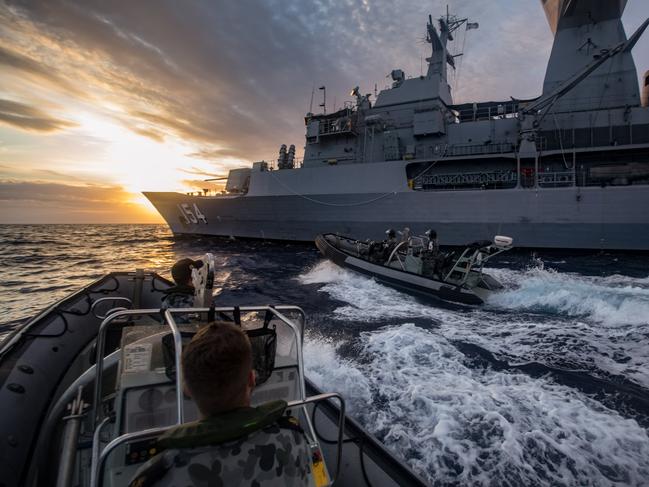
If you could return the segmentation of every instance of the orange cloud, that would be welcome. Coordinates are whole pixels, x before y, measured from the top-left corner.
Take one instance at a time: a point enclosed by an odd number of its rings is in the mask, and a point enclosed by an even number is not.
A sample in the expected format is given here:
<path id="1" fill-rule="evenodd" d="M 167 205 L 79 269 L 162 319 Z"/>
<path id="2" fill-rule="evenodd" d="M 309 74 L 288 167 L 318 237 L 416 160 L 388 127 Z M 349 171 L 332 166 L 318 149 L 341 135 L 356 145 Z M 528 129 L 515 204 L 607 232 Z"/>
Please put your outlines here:
<path id="1" fill-rule="evenodd" d="M 55 118 L 32 106 L 14 101 L 4 99 L 0 99 L 0 122 L 23 130 L 47 133 L 57 131 L 65 128 L 77 126 L 76 124 L 68 121 Z"/>
<path id="2" fill-rule="evenodd" d="M 159 223 L 164 220 L 152 209 L 133 200 L 135 196 L 118 186 L 74 185 L 13 180 L 0 180 L 0 205 L 2 209 L 0 216 L 0 223 Z"/>

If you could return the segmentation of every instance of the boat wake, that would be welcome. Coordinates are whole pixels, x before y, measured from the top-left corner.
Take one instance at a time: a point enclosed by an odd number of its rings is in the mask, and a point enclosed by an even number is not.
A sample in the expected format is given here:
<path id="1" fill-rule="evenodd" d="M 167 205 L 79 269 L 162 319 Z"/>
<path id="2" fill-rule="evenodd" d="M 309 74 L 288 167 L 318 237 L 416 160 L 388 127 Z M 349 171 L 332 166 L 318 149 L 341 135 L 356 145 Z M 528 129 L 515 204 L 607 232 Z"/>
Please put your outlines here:
<path id="1" fill-rule="evenodd" d="M 566 315 L 573 317 L 588 319 L 606 326 L 633 325 L 649 325 L 649 278 L 637 279 L 616 275 L 605 277 L 592 277 L 565 273 L 539 268 L 534 268 L 523 271 L 515 271 L 500 269 L 487 270 L 509 286 L 504 292 L 493 294 L 488 301 L 491 306 L 513 310 Z"/>
<path id="2" fill-rule="evenodd" d="M 497 478 L 502 485 L 569 485 L 587 482 L 591 485 L 607 485 L 614 483 L 638 485 L 649 475 L 649 438 L 644 428 L 573 389 L 543 377 L 534 379 L 526 374 L 472 367 L 463 353 L 437 332 L 406 323 L 359 334 L 358 343 L 359 356 L 355 359 L 340 357 L 332 341 L 310 336 L 305 349 L 308 376 L 320 385 L 339 391 L 351 400 L 350 411 L 382 441 L 428 479 L 442 484 L 486 485 Z"/>
<path id="3" fill-rule="evenodd" d="M 535 361 L 554 367 L 588 371 L 597 376 L 623 376 L 649 389 L 649 371 L 646 366 L 649 360 L 649 279 L 636 279 L 619 276 L 598 278 L 559 273 L 538 268 L 523 270 L 488 269 L 506 286 L 505 292 L 493 296 L 484 307 L 458 307 L 441 302 L 439 306 L 426 305 L 409 296 L 382 285 L 373 280 L 323 261 L 298 278 L 304 284 L 320 284 L 319 290 L 341 303 L 331 313 L 335 319 L 359 325 L 412 319 L 438 329 L 448 339 L 477 344 L 512 363 Z"/>
<path id="4" fill-rule="evenodd" d="M 307 338 L 306 353 L 309 378 L 340 392 L 351 402 L 352 414 L 421 473 L 442 483 L 488 484 L 495 479 L 513 485 L 589 483 L 593 485 L 640 484 L 649 472 L 649 439 L 647 435 L 649 395 L 648 344 L 649 279 L 636 279 L 620 276 L 590 277 L 536 268 L 521 270 L 489 269 L 507 288 L 484 307 L 433 307 L 369 279 L 324 261 L 298 277 L 300 282 L 330 296 L 337 304 L 331 316 L 345 328 L 357 331 L 351 336 L 325 339 L 315 332 Z"/>

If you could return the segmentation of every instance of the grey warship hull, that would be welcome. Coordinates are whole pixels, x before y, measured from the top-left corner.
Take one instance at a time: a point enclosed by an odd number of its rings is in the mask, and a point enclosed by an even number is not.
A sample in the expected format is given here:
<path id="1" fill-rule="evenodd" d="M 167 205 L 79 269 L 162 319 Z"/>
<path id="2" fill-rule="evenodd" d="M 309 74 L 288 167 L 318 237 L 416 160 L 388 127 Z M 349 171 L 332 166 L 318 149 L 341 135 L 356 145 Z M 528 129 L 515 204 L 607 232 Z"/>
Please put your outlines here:
<path id="1" fill-rule="evenodd" d="M 402 228 L 407 226 L 417 233 L 431 226 L 436 229 L 443 245 L 462 245 L 468 241 L 491 238 L 495 234 L 507 234 L 514 238 L 518 247 L 629 250 L 649 250 L 649 187 L 633 187 L 559 188 L 541 191 L 519 190 L 420 193 L 416 192 L 374 193 L 312 194 L 308 199 L 295 195 L 280 195 L 221 197 L 205 197 L 189 196 L 178 193 L 145 193 L 176 234 L 194 234 L 278 240 L 311 241 L 320 233 L 337 233 L 343 235 L 359 235 L 381 240 L 387 227 Z M 194 209 L 194 204 L 205 217 L 205 221 L 186 221 L 180 208 Z"/>
<path id="2" fill-rule="evenodd" d="M 326 88 L 323 114 L 306 113 L 304 159 L 300 164 L 295 159 L 295 146 L 282 145 L 276 163 L 255 162 L 252 168 L 231 169 L 223 194 L 144 193 L 177 234 L 201 234 L 283 240 L 312 241 L 320 232 L 380 239 L 387 227 L 409 227 L 416 232 L 435 227 L 443 245 L 458 245 L 499 234 L 512 235 L 518 247 L 635 250 L 649 250 L 649 70 L 645 75 L 641 97 L 632 49 L 649 24 L 649 18 L 627 39 L 621 19 L 627 1 L 565 0 L 541 1 L 555 38 L 540 97 L 533 99 L 454 104 L 446 73 L 456 65 L 447 45 L 461 28 L 476 29 L 478 24 L 448 14 L 439 19 L 437 29 L 429 15 L 425 40 L 431 45 L 427 74 L 408 78 L 401 69 L 392 70 L 392 86 L 381 91 L 373 102 L 356 87 L 342 109 L 330 114 L 326 110 Z"/>

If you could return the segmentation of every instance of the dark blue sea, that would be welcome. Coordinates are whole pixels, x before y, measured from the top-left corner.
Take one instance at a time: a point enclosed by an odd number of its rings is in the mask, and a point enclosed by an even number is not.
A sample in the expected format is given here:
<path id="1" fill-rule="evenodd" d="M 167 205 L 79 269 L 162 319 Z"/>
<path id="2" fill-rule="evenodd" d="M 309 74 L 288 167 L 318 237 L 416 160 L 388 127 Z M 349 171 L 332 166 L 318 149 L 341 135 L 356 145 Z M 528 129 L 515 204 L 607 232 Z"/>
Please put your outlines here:
<path id="1" fill-rule="evenodd" d="M 5 332 L 54 302 L 110 271 L 146 268 L 168 276 L 171 264 L 179 258 L 214 252 L 219 263 L 217 303 L 224 304 L 297 304 L 308 313 L 305 355 L 308 376 L 325 389 L 341 392 L 347 399 L 351 414 L 424 477 L 437 485 L 586 485 L 590 486 L 649 485 L 649 256 L 619 253 L 574 253 L 511 251 L 490 266 L 489 272 L 505 284 L 506 290 L 481 307 L 425 304 L 362 276 L 345 271 L 322 259 L 313 246 L 264 242 L 233 241 L 206 237 L 178 238 L 162 225 L 28 225 L 0 227 L 0 333 Z"/>

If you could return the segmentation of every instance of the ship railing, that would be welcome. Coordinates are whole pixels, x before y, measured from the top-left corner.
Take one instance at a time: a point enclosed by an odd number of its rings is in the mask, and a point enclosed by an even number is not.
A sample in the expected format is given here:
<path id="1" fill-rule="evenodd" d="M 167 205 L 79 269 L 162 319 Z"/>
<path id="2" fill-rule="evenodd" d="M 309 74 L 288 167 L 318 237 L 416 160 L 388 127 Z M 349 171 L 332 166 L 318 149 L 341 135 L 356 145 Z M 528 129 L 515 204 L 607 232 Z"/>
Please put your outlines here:
<path id="1" fill-rule="evenodd" d="M 512 118 L 518 116 L 519 107 L 519 103 L 506 103 L 504 104 L 486 106 L 476 106 L 476 109 L 468 108 L 457 111 L 459 121 L 461 122 L 478 121 L 505 118 Z"/>
<path id="2" fill-rule="evenodd" d="M 477 104 L 473 107 L 469 107 L 454 111 L 457 117 L 460 122 L 467 122 L 517 117 L 520 109 L 525 107 L 526 102 L 516 102 L 512 103 L 507 103 L 483 105 Z M 629 97 L 624 96 L 598 96 L 594 97 L 582 96 L 571 96 L 562 100 L 568 107 L 575 111 L 600 107 L 605 103 L 609 106 L 604 109 L 615 109 L 624 108 L 629 105 Z"/>
<path id="3" fill-rule="evenodd" d="M 319 124 L 318 133 L 319 136 L 335 135 L 344 134 L 355 134 L 352 118 L 349 116 L 331 120 L 321 120 Z"/>
<path id="4" fill-rule="evenodd" d="M 413 189 L 465 189 L 474 188 L 489 189 L 515 187 L 518 180 L 518 176 L 515 170 L 502 170 L 465 173 L 443 173 L 427 174 L 415 179 Z"/>
<path id="5" fill-rule="evenodd" d="M 515 147 L 514 143 L 504 142 L 499 143 L 480 144 L 464 145 L 452 145 L 447 148 L 446 157 L 458 156 L 476 155 L 487 154 L 499 154 L 510 153 L 514 151 Z"/>
<path id="6" fill-rule="evenodd" d="M 539 173 L 537 177 L 538 187 L 556 187 L 573 186 L 575 180 L 573 171 L 547 172 L 544 171 Z"/>
<path id="7" fill-rule="evenodd" d="M 563 112 L 570 109 L 575 111 L 590 110 L 605 110 L 625 108 L 630 105 L 629 97 L 625 95 L 606 95 L 602 96 L 567 96 L 562 98 L 557 101 L 557 104 L 563 104 L 561 110 Z"/>

